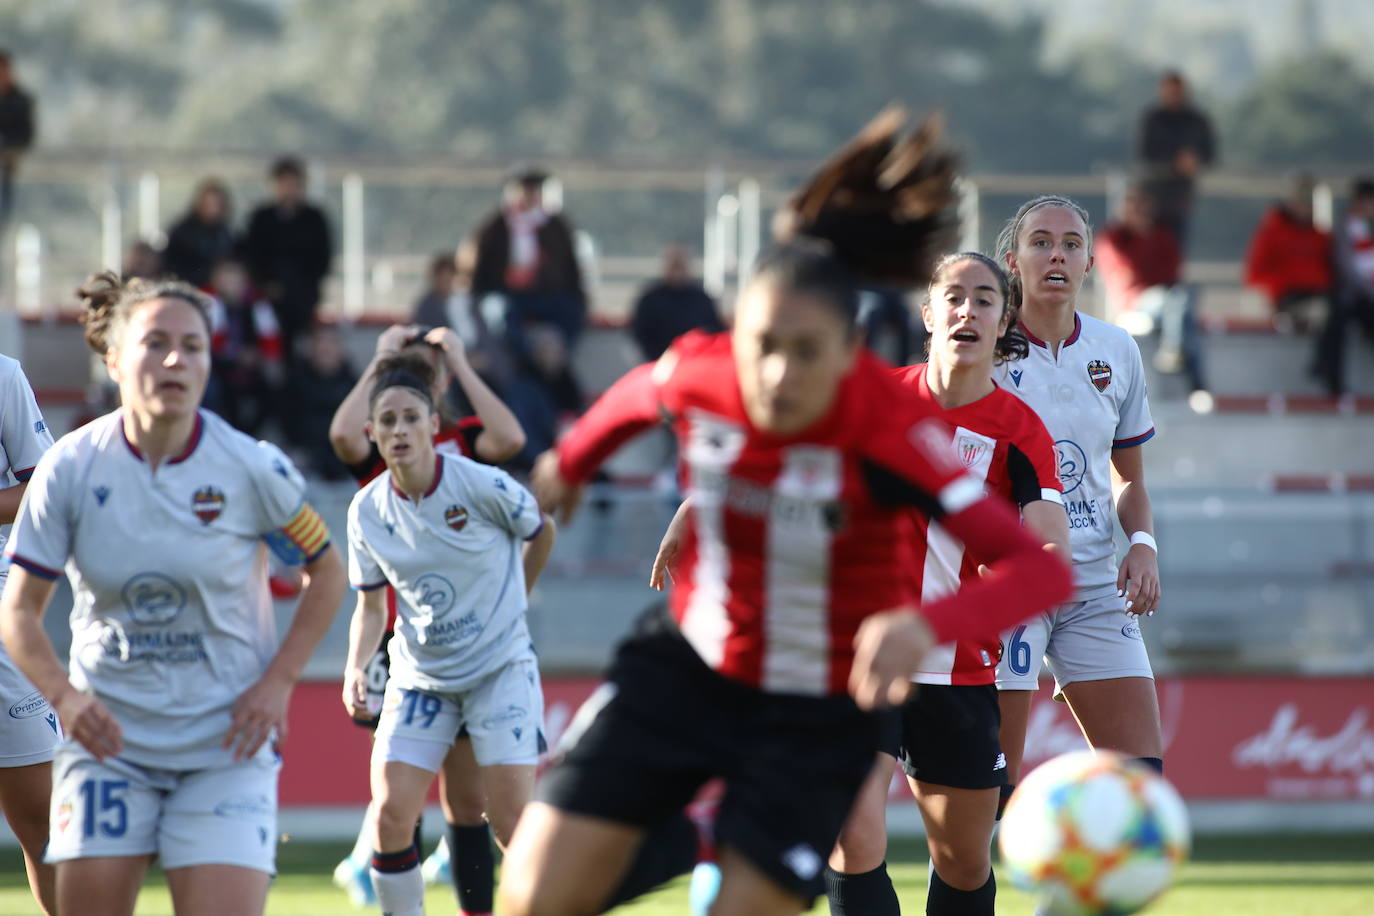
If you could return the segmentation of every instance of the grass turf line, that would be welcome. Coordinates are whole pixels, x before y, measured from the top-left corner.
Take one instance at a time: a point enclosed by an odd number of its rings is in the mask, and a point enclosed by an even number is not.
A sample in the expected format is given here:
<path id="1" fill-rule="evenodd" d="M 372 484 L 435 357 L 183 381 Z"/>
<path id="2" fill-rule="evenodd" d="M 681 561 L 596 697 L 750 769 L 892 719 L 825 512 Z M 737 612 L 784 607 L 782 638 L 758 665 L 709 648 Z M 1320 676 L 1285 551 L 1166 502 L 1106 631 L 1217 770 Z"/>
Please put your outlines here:
<path id="1" fill-rule="evenodd" d="M 1370 835 L 1222 837 L 1199 839 L 1193 859 L 1174 888 L 1147 912 L 1153 916 L 1214 916 L 1239 912 L 1251 916 L 1366 916 L 1374 911 L 1374 835 Z M 322 913 L 370 912 L 351 908 L 342 892 L 331 885 L 329 873 L 347 851 L 345 845 L 290 842 L 279 847 L 279 876 L 268 898 L 268 916 L 317 916 Z M 893 840 L 889 861 L 905 913 L 923 913 L 927 866 L 924 843 L 918 840 Z M 13 848 L 0 857 L 0 913 L 26 916 L 39 912 L 29 895 L 18 850 Z M 686 884 L 683 880 L 616 912 L 634 916 L 678 916 L 686 912 Z M 154 869 L 136 907 L 139 916 L 172 916 L 170 900 L 162 875 Z M 999 889 L 997 913 L 1020 916 L 1031 912 L 1031 899 L 1004 884 Z M 438 914 L 453 912 L 455 905 L 451 888 L 430 888 L 426 898 L 427 912 Z M 828 913 L 823 899 L 811 912 Z"/>

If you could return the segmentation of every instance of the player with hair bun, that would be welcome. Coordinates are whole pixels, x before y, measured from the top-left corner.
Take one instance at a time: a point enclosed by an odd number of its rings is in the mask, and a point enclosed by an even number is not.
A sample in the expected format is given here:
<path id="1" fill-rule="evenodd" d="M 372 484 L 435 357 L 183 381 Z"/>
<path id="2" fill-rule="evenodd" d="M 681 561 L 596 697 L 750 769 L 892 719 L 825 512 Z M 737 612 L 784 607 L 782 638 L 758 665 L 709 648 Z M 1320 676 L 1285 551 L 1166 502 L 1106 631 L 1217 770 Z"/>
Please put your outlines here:
<path id="1" fill-rule="evenodd" d="M 434 400 L 432 370 L 425 362 L 401 356 L 378 361 L 366 428 L 388 469 L 358 492 L 349 509 L 350 579 L 359 596 L 351 626 L 342 700 L 356 719 L 369 713 L 367 663 L 380 643 L 388 618 L 382 588 L 390 584 L 399 599 L 395 633 L 390 643 L 391 670 L 372 754 L 371 776 L 375 824 L 370 876 L 382 911 L 398 916 L 422 913 L 424 888 L 414 830 L 431 784 L 460 735 L 480 768 L 471 785 L 449 785 L 448 791 L 477 793 L 500 845 L 505 846 L 533 788 L 536 762 L 543 751 L 543 703 L 536 658 L 525 618 L 528 594 L 552 550 L 555 530 L 527 490 L 502 471 L 460 456 L 440 455 L 433 445 L 440 421 Z"/>
<path id="2" fill-rule="evenodd" d="M 149 861 L 159 856 L 177 911 L 261 915 L 275 865 L 277 776 L 290 692 L 340 604 L 345 583 L 325 525 L 304 498 L 304 480 L 280 450 L 239 433 L 215 415 L 199 409 L 209 372 L 210 322 L 207 298 L 182 282 L 133 280 L 126 284 L 106 273 L 83 288 L 87 340 L 119 386 L 123 407 L 64 437 L 38 461 L 5 552 L 12 565 L 0 605 L 0 633 L 12 658 L 55 708 L 66 733 L 54 760 L 49 861 L 56 863 L 58 911 L 103 916 L 131 915 Z M 280 643 L 268 587 L 264 544 L 285 562 L 304 566 L 307 584 L 289 629 Z M 57 658 L 40 622 L 64 568 L 74 592 L 70 678 Z"/>
<path id="3" fill-rule="evenodd" d="M 534 470 L 541 504 L 570 512 L 595 468 L 628 438 L 667 417 L 678 437 L 691 511 L 669 615 L 649 613 L 618 649 L 606 683 L 579 712 L 508 849 L 499 898 L 506 915 L 596 913 L 614 899 L 647 832 L 678 814 L 706 780 L 719 776 L 726 787 L 715 825 L 722 879 L 713 914 L 799 914 L 821 890 L 824 863 L 878 749 L 878 706 L 902 701 L 910 690 L 909 674 L 935 643 L 987 635 L 1064 597 L 1069 586 L 1065 565 L 1022 532 L 1013 512 L 981 487 L 948 452 L 948 428 L 860 344 L 855 328 L 858 281 L 921 284 L 952 233 L 954 160 L 938 146 L 936 124 L 902 138 L 903 114 L 890 110 L 870 125 L 795 197 L 778 225 L 781 244 L 764 256 L 739 302 L 733 333 L 683 336 L 656 364 L 637 367 L 615 384 Z M 988 560 L 994 572 L 959 593 L 919 606 L 900 562 L 913 508 L 919 508 Z"/>
<path id="4" fill-rule="evenodd" d="M 1006 263 L 1022 298 L 1021 325 L 1031 344 L 1027 358 L 999 372 L 998 383 L 1036 410 L 1055 439 L 1069 525 L 1075 584 L 1073 601 L 1008 631 L 997 678 L 1002 712 L 1001 742 L 1007 757 L 1009 785 L 1002 790 L 1008 797 L 1019 773 L 1030 708 L 1043 658 L 1055 676 L 1055 696 L 1067 701 L 1089 745 L 1133 756 L 1162 773 L 1162 741 L 1157 695 L 1139 621 L 1158 607 L 1160 584 L 1150 499 L 1145 483 L 1142 445 L 1154 436 L 1142 359 L 1136 343 L 1124 330 L 1076 311 L 1076 297 L 1092 263 L 1092 227 L 1086 210 L 1064 196 L 1041 196 L 1024 203 L 998 236 L 998 255 Z M 1117 517 L 1128 537 L 1130 548 L 1118 568 L 1113 533 Z"/>

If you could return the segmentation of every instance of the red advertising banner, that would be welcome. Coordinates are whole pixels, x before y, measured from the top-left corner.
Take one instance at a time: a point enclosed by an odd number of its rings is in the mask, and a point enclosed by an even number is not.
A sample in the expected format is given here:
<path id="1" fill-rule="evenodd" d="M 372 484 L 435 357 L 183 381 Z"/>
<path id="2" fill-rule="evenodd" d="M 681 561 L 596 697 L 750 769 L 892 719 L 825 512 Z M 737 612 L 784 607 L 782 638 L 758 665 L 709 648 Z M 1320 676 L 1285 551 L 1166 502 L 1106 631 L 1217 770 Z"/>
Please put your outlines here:
<path id="1" fill-rule="evenodd" d="M 1374 800 L 1374 678 L 1198 677 L 1161 678 L 1158 683 L 1168 776 L 1185 799 Z M 350 723 L 344 713 L 338 684 L 310 683 L 298 687 L 292 704 L 281 786 L 281 804 L 289 806 L 364 804 L 368 795 L 367 767 L 370 745 L 369 732 Z M 1048 689 L 1041 689 L 1032 710 L 1026 750 L 1027 766 L 1085 745 L 1065 704 L 1050 701 Z M 546 735 L 554 746 L 578 707 L 598 683 L 595 678 L 551 678 L 545 681 Z"/>

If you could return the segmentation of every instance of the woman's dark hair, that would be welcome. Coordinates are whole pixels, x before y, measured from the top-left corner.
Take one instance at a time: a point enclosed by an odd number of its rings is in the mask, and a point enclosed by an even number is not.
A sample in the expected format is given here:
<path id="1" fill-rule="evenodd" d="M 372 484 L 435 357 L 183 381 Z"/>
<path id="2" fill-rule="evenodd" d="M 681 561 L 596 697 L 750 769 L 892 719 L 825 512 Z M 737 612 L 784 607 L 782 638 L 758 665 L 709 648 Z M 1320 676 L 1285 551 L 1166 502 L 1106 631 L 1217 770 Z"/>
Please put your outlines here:
<path id="1" fill-rule="evenodd" d="M 980 252 L 966 251 L 945 255 L 937 262 L 932 272 L 928 296 L 932 293 L 935 285 L 947 269 L 961 262 L 972 260 L 987 268 L 995 277 L 1003 302 L 1002 315 L 1008 318 L 1007 331 L 997 339 L 994 349 L 994 360 L 996 364 L 1024 358 L 1029 354 L 1029 342 L 1019 327 L 1020 305 L 1019 285 L 1013 283 L 1005 270 L 992 258 Z M 929 340 L 927 340 L 927 353 L 929 350 Z"/>
<path id="2" fill-rule="evenodd" d="M 216 177 L 207 177 L 198 182 L 192 195 L 189 212 L 194 214 L 204 196 L 211 193 L 218 195 L 222 201 L 224 210 L 223 219 L 226 224 L 232 224 L 232 196 L 228 187 L 222 180 Z"/>
<path id="3" fill-rule="evenodd" d="M 112 270 L 91 276 L 76 292 L 84 307 L 81 317 L 86 342 L 93 351 L 103 355 L 117 342 L 133 309 L 142 304 L 160 299 L 176 299 L 192 306 L 204 321 L 208 339 L 212 334 L 211 303 L 208 297 L 189 284 L 178 280 L 133 278 L 123 282 Z"/>
<path id="4" fill-rule="evenodd" d="M 433 391 L 436 377 L 433 365 L 420 354 L 402 352 L 379 359 L 373 372 L 375 380 L 369 395 L 369 415 L 382 394 L 391 388 L 404 387 L 412 390 L 424 401 L 431 411 L 435 410 Z"/>
<path id="5" fill-rule="evenodd" d="M 942 123 L 938 117 L 929 118 L 913 132 L 903 136 L 906 114 L 899 106 L 884 111 L 823 165 L 778 214 L 773 226 L 777 246 L 759 259 L 755 278 L 812 294 L 835 307 L 850 328 L 857 313 L 858 289 L 862 286 L 917 287 L 927 283 L 936 255 L 952 246 L 957 235 L 956 155 L 939 145 Z"/>

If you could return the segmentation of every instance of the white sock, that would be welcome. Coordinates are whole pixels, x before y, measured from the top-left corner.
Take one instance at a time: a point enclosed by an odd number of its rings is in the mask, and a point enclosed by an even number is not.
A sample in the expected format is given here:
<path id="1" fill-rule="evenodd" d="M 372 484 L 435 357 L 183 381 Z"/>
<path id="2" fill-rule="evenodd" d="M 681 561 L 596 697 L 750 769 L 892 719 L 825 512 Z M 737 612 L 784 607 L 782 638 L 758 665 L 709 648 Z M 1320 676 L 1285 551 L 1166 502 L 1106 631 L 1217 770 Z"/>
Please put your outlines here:
<path id="1" fill-rule="evenodd" d="M 370 862 L 373 840 L 372 836 L 375 811 L 374 803 L 369 802 L 353 848 L 349 855 L 349 859 L 359 866 L 367 866 Z"/>
<path id="2" fill-rule="evenodd" d="M 416 866 L 397 872 L 380 872 L 375 866 L 371 868 L 370 872 L 378 903 L 384 916 L 423 916 L 424 908 L 424 884 L 417 862 Z"/>

